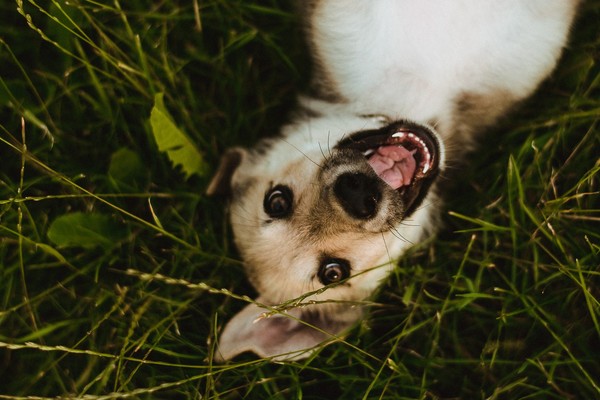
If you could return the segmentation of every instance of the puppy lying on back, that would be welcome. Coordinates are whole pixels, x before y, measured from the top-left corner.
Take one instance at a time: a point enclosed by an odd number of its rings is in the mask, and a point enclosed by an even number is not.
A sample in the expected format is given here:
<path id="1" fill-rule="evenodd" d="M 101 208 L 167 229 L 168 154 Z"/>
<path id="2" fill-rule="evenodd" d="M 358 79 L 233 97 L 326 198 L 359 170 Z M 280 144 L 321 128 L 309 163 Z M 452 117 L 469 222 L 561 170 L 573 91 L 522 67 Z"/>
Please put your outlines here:
<path id="1" fill-rule="evenodd" d="M 207 193 L 230 196 L 230 217 L 236 244 L 243 258 L 249 280 L 260 294 L 255 302 L 271 307 L 297 298 L 300 305 L 265 318 L 267 309 L 251 303 L 229 321 L 219 339 L 218 355 L 225 361 L 244 351 L 252 351 L 262 357 L 299 358 L 309 354 L 307 350 L 342 332 L 362 317 L 362 309 L 354 304 L 369 297 L 408 248 L 434 231 L 440 207 L 436 182 L 446 163 L 463 158 L 478 133 L 531 93 L 553 69 L 562 51 L 577 7 L 578 0 L 462 0 L 440 1 L 404 0 L 327 0 L 299 2 L 306 25 L 306 35 L 314 62 L 313 96 L 300 98 L 296 119 L 284 127 L 279 138 L 264 140 L 253 149 L 232 148 L 226 152 Z"/>

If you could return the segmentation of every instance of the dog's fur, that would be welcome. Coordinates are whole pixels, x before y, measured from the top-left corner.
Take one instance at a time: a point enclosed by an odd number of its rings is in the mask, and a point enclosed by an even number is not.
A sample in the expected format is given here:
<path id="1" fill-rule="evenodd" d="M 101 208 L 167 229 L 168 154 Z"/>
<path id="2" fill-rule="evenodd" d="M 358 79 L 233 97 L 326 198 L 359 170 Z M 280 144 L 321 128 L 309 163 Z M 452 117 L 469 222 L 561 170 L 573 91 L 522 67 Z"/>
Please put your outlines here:
<path id="1" fill-rule="evenodd" d="M 281 137 L 265 140 L 252 150 L 236 148 L 227 151 L 207 193 L 227 193 L 230 198 L 230 216 L 237 247 L 243 257 L 249 279 L 259 293 L 257 304 L 249 304 L 227 324 L 219 342 L 219 357 L 225 360 L 249 350 L 263 357 L 296 358 L 307 355 L 303 351 L 341 333 L 360 318 L 363 310 L 355 304 L 370 296 L 408 247 L 434 232 L 440 207 L 437 177 L 447 163 L 464 158 L 476 135 L 506 113 L 512 106 L 532 93 L 554 68 L 565 42 L 577 7 L 578 0 L 328 0 L 299 2 L 313 61 L 314 77 L 310 95 L 301 97 L 295 119 L 283 128 Z M 367 140 L 374 135 L 388 138 L 398 132 L 416 134 L 429 154 L 416 151 L 417 170 L 411 182 L 396 190 L 379 178 L 364 153 Z M 281 313 L 263 314 L 270 310 L 259 305 L 273 306 L 297 298 Z M 407 148 L 419 147 L 418 143 L 408 141 Z M 387 141 L 379 148 L 393 148 Z M 425 167 L 423 158 L 431 158 Z M 331 277 L 322 277 L 333 269 Z"/>

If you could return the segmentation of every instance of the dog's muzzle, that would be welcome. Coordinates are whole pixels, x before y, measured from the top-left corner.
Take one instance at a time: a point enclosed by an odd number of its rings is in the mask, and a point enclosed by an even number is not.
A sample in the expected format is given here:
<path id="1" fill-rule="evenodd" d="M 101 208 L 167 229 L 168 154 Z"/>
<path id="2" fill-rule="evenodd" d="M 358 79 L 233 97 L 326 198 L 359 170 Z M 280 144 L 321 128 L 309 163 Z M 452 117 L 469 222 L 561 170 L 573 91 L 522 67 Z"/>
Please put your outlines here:
<path id="1" fill-rule="evenodd" d="M 377 215 L 383 202 L 394 205 L 394 211 L 401 220 L 410 215 L 421 203 L 440 170 L 442 154 L 439 141 L 432 129 L 423 125 L 405 121 L 398 121 L 379 129 L 356 132 L 340 142 L 336 147 L 340 155 L 337 164 L 353 162 L 361 166 L 354 168 L 348 167 L 336 177 L 333 190 L 337 200 L 348 215 L 354 219 L 369 220 Z"/>

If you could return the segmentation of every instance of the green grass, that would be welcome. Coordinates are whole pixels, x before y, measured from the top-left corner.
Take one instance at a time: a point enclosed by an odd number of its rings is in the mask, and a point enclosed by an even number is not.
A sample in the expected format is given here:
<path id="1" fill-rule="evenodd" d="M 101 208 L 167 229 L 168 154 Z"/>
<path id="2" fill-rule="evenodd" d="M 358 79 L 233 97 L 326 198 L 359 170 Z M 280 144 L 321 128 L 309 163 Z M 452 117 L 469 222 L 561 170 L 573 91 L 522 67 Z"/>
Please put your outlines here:
<path id="1" fill-rule="evenodd" d="M 156 93 L 165 93 L 165 103 L 178 127 L 195 142 L 209 166 L 216 166 L 221 151 L 230 145 L 251 145 L 257 138 L 276 133 L 297 91 L 307 84 L 306 59 L 297 23 L 287 1 L 197 0 L 186 2 L 130 0 L 120 1 L 4 1 L 0 6 L 0 399 L 82 397 L 93 399 L 125 398 L 430 399 L 600 398 L 600 203 L 598 194 L 600 141 L 600 1 L 587 1 L 559 69 L 524 106 L 489 133 L 449 191 L 443 229 L 436 240 L 417 246 L 400 264 L 375 299 L 368 318 L 351 332 L 345 342 L 325 347 L 315 357 L 299 362 L 273 363 L 246 355 L 224 365 L 212 364 L 216 334 L 226 320 L 244 305 L 244 295 L 254 296 L 232 244 L 221 201 L 203 196 L 210 176 L 185 177 L 154 145 L 149 119 Z"/>

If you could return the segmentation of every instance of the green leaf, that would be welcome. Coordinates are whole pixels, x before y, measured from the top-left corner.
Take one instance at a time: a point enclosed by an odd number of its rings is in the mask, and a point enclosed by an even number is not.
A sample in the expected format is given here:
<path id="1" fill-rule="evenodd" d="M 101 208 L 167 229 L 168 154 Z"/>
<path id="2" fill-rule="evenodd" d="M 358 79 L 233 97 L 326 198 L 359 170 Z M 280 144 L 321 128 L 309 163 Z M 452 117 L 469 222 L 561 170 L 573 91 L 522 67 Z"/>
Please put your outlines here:
<path id="1" fill-rule="evenodd" d="M 176 126 L 165 107 L 162 92 L 155 95 L 155 104 L 150 115 L 150 120 L 153 136 L 157 144 L 159 151 L 166 152 L 167 156 L 175 166 L 180 166 L 186 175 L 186 179 L 195 174 L 202 176 L 206 174 L 207 168 L 201 154 L 190 139 L 182 132 Z"/>
<path id="2" fill-rule="evenodd" d="M 51 246 L 43 243 L 35 243 L 36 248 L 38 248 L 47 254 L 57 259 L 59 262 L 67 264 L 68 263 L 64 256 L 58 251 Z"/>
<path id="3" fill-rule="evenodd" d="M 112 155 L 108 173 L 110 177 L 114 182 L 115 186 L 125 189 L 129 187 L 136 188 L 144 187 L 148 181 L 148 172 L 146 167 L 137 153 L 127 148 L 121 148 Z"/>
<path id="4" fill-rule="evenodd" d="M 49 335 L 53 332 L 67 326 L 72 326 L 76 324 L 81 322 L 85 322 L 85 319 L 80 319 L 76 320 L 67 320 L 48 325 L 27 335 L 22 337 L 15 340 L 16 343 L 21 343 L 38 340 L 43 338 Z"/>
<path id="5" fill-rule="evenodd" d="M 113 247 L 115 243 L 123 239 L 127 236 L 127 231 L 124 225 L 118 222 L 115 218 L 108 215 L 97 213 L 88 213 L 76 212 L 60 216 L 53 221 L 48 230 L 48 238 L 56 245 L 62 247 L 81 247 L 88 248 L 101 247 L 105 249 Z"/>

